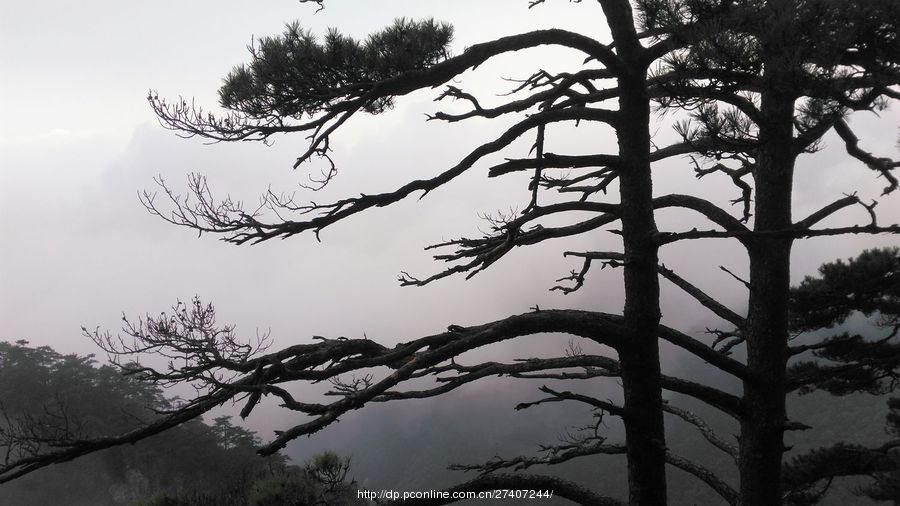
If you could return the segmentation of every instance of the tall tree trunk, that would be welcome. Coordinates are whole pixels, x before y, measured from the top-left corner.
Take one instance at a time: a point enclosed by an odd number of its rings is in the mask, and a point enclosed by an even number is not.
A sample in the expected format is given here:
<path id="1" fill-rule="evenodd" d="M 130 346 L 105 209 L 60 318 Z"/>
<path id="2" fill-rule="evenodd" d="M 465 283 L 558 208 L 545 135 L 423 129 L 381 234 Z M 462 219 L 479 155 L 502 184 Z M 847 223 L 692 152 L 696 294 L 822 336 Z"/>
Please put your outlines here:
<path id="1" fill-rule="evenodd" d="M 622 231 L 625 260 L 624 273 L 625 306 L 623 314 L 628 335 L 627 344 L 619 350 L 622 376 L 629 485 L 629 505 L 634 506 L 665 506 L 667 502 L 666 466 L 665 457 L 666 447 L 660 382 L 661 378 L 657 333 L 660 320 L 657 231 L 652 200 L 652 182 L 650 158 L 650 102 L 646 79 L 647 69 L 644 53 L 634 28 L 634 19 L 629 1 L 600 0 L 616 45 L 616 51 L 631 73 L 618 78 L 620 124 L 617 129 L 620 165 L 618 169 L 620 192 Z"/>
<path id="2" fill-rule="evenodd" d="M 631 506 L 662 506 L 666 504 L 665 439 L 660 382 L 660 368 L 657 331 L 660 318 L 658 273 L 658 246 L 656 242 L 656 227 L 652 202 L 652 184 L 649 155 L 650 146 L 649 127 L 650 108 L 645 78 L 641 76 L 620 80 L 620 111 L 624 123 L 618 130 L 620 156 L 624 162 L 619 172 L 622 213 L 621 217 L 625 260 L 624 272 L 625 298 L 624 316 L 629 342 L 620 352 L 624 398 L 624 413 L 629 476 L 629 497 Z"/>
<path id="3" fill-rule="evenodd" d="M 748 356 L 747 363 L 758 380 L 744 382 L 745 417 L 742 421 L 740 450 L 741 504 L 745 506 L 781 505 L 781 470 L 784 447 L 783 439 L 786 416 L 786 367 L 788 356 L 788 306 L 790 282 L 790 261 L 792 238 L 763 237 L 754 239 L 748 249 L 750 260 L 750 289 L 746 336 Z M 795 156 L 792 145 L 794 104 L 793 97 L 781 95 L 777 90 L 788 89 L 777 85 L 782 76 L 789 74 L 789 62 L 772 58 L 770 62 L 771 91 L 763 95 L 761 105 L 764 121 L 760 128 L 760 145 L 754 177 L 756 181 L 755 231 L 788 230 L 791 226 L 791 202 L 793 171 Z"/>
<path id="4" fill-rule="evenodd" d="M 614 41 L 617 54 L 629 74 L 618 76 L 620 123 L 617 128 L 620 163 L 618 170 L 620 191 L 622 234 L 625 260 L 624 271 L 625 306 L 623 315 L 627 332 L 627 344 L 619 350 L 622 374 L 629 488 L 629 505 L 634 506 L 665 506 L 667 502 L 665 429 L 662 410 L 661 377 L 657 333 L 660 320 L 657 231 L 653 209 L 649 127 L 651 110 L 647 81 L 648 62 L 636 32 L 631 3 L 627 0 L 600 0 Z"/>

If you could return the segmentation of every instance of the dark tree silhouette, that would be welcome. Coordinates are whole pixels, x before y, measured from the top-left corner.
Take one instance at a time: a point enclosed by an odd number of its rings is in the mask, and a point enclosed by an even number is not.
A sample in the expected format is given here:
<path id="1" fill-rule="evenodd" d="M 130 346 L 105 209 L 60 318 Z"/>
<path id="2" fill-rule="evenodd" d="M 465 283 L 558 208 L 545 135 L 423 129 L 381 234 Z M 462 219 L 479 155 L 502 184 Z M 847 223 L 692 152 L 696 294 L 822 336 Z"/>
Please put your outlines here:
<path id="1" fill-rule="evenodd" d="M 873 451 L 869 448 L 869 455 L 874 456 L 873 461 L 880 463 L 884 461 L 882 455 L 886 453 L 889 460 L 886 465 L 874 466 L 869 475 L 874 477 L 874 483 L 861 490 L 867 496 L 876 500 L 892 500 L 896 506 L 900 501 L 900 455 L 899 446 L 896 440 Z M 900 437 L 900 401 L 896 398 L 891 398 L 888 403 L 890 411 L 887 418 L 887 432 L 895 437 Z"/>
<path id="2" fill-rule="evenodd" d="M 898 225 L 878 226 L 872 205 L 851 194 L 796 222 L 790 217 L 794 161 L 833 130 L 845 141 L 848 153 L 889 181 L 886 193 L 896 188 L 895 162 L 864 152 L 846 120 L 852 111 L 877 109 L 897 94 L 897 6 L 892 2 L 694 1 L 600 0 L 611 40 L 601 41 L 561 29 L 539 30 L 477 44 L 454 56 L 449 55 L 450 28 L 433 21 L 400 21 L 362 43 L 331 31 L 321 42 L 294 24 L 281 36 L 263 39 L 251 50 L 251 63 L 230 73 L 219 93 L 225 114 L 207 114 L 184 99 L 169 103 L 152 92 L 148 99 L 163 125 L 183 135 L 223 141 L 266 140 L 277 134 L 305 132 L 310 143 L 293 167 L 320 157 L 326 168 L 313 187 L 325 186 L 338 170 L 329 156 L 329 139 L 357 113 L 383 114 L 396 99 L 414 91 L 444 86 L 437 100 L 458 100 L 470 106 L 465 112 L 435 112 L 431 120 L 457 122 L 473 118 L 516 117 L 505 132 L 473 149 L 456 164 L 430 178 L 411 181 L 391 192 L 354 196 L 323 205 L 269 192 L 258 209 L 248 210 L 232 199 L 215 200 L 203 175 L 190 177 L 190 196 L 184 199 L 160 181 L 161 193 L 144 193 L 144 205 L 162 219 L 241 244 L 319 231 L 355 214 L 440 188 L 521 138 L 534 139 L 530 153 L 489 167 L 489 177 L 529 173 L 523 212 L 494 219 L 488 234 L 436 244 L 449 267 L 424 279 L 402 273 L 401 285 L 423 285 L 454 274 L 476 275 L 518 247 L 595 232 L 618 222 L 623 250 L 566 252 L 584 263 L 556 289 L 568 293 L 582 287 L 593 264 L 623 269 L 625 302 L 622 315 L 564 309 L 539 309 L 481 325 L 459 326 L 389 348 L 366 339 L 325 339 L 268 353 L 240 343 L 229 327 L 217 326 L 212 305 L 178 305 L 173 313 L 127 323 L 123 338 L 97 331 L 89 334 L 127 372 L 160 384 L 190 383 L 200 394 L 142 432 L 83 444 L 116 445 L 177 425 L 229 399 L 242 398 L 246 417 L 264 396 L 277 396 L 285 407 L 307 415 L 308 421 L 282 431 L 259 451 L 272 454 L 297 437 L 317 431 L 367 403 L 436 396 L 473 381 L 495 375 L 552 379 L 612 377 L 622 380 L 623 405 L 545 386 L 546 398 L 524 406 L 560 401 L 585 402 L 600 413 L 620 418 L 626 430 L 625 444 L 611 444 L 595 433 L 549 449 L 541 463 L 561 462 L 585 455 L 624 454 L 628 457 L 630 505 L 666 504 L 666 465 L 681 468 L 706 483 L 730 504 L 765 505 L 782 503 L 781 469 L 784 431 L 801 427 L 786 418 L 785 395 L 814 382 L 789 369 L 790 348 L 789 283 L 791 245 L 795 239 L 851 233 L 897 233 Z M 741 316 L 659 262 L 660 247 L 696 238 L 737 239 L 749 252 L 748 315 Z M 582 66 L 557 74 L 536 68 L 497 106 L 447 82 L 497 56 L 544 45 L 558 46 L 585 56 Z M 455 359 L 467 351 L 521 336 L 546 332 L 563 333 L 611 347 L 618 358 L 571 351 L 562 357 L 464 365 Z M 740 191 L 738 215 L 694 195 L 653 195 L 651 168 L 656 162 L 691 154 L 698 178 L 722 172 Z M 738 463 L 742 482 L 737 490 L 706 468 L 667 450 L 663 425 L 664 412 L 688 422 Z M 714 330 L 712 344 L 660 323 L 659 276 L 669 280 L 730 326 Z M 741 397 L 702 383 L 660 374 L 659 340 L 670 342 L 744 383 Z M 467 486 L 528 486 L 552 482 L 558 495 L 586 504 L 618 504 L 561 479 L 493 472 L 536 462 L 523 457 L 469 466 L 485 473 Z M 565 124 L 601 124 L 616 132 L 617 152 L 574 155 L 549 151 L 548 135 Z M 696 415 L 662 401 L 662 390 L 682 393 L 707 403 L 741 424 L 738 449 Z M 650 137 L 653 106 L 689 113 L 680 127 L 681 143 L 656 147 Z M 300 401 L 281 385 L 290 381 L 332 381 L 336 400 L 325 404 Z M 659 232 L 655 215 L 673 208 L 692 211 L 715 228 Z M 841 228 L 812 228 L 830 216 L 857 204 L 871 215 L 870 224 Z M 95 448 L 73 445 L 38 456 L 34 467 L 86 453 Z M 165 369 L 136 366 L 134 356 L 154 352 L 174 359 Z M 4 467 L 2 479 L 29 470 L 14 462 Z M 407 381 L 434 378 L 433 387 L 411 387 Z M 730 352 L 746 346 L 746 362 Z"/>
<path id="3" fill-rule="evenodd" d="M 819 277 L 808 277 L 791 292 L 791 329 L 798 334 L 837 327 L 855 312 L 873 318 L 884 335 L 863 335 L 844 332 L 805 342 L 791 348 L 791 354 L 798 358 L 789 366 L 789 389 L 808 393 L 814 390 L 824 390 L 833 395 L 840 396 L 863 392 L 882 395 L 894 392 L 900 373 L 900 345 L 896 340 L 900 327 L 900 248 L 867 250 L 847 263 L 840 260 L 821 266 Z M 863 493 L 875 499 L 900 501 L 896 478 L 900 468 L 900 441 L 897 437 L 897 418 L 898 398 L 891 398 L 887 423 L 890 440 L 877 447 L 866 447 L 842 442 L 793 457 L 784 467 L 786 502 L 793 505 L 814 505 L 825 495 L 836 478 L 852 476 L 875 477 L 875 482 L 863 488 Z"/>
<path id="4" fill-rule="evenodd" d="M 741 497 L 743 504 L 779 504 L 782 494 L 779 479 L 786 425 L 785 394 L 799 380 L 787 366 L 791 356 L 788 302 L 791 246 L 796 238 L 882 231 L 897 233 L 898 226 L 878 227 L 873 203 L 868 204 L 851 194 L 796 222 L 792 218 L 792 188 L 796 158 L 819 147 L 823 135 L 833 129 L 845 143 L 848 153 L 887 180 L 886 194 L 897 189 L 897 180 L 891 173 L 898 163 L 864 152 L 846 120 L 852 111 L 881 110 L 889 99 L 897 98 L 900 5 L 890 1 L 844 2 L 823 0 L 804 2 L 780 1 L 735 3 L 735 15 L 742 21 L 716 28 L 687 50 L 670 55 L 666 67 L 671 74 L 683 77 L 667 83 L 664 105 L 694 110 L 693 118 L 679 128 L 687 143 L 696 138 L 705 144 L 699 153 L 711 162 L 708 167 L 698 167 L 698 178 L 717 171 L 729 176 L 741 191 L 746 219 L 750 208 L 747 179 L 753 182 L 753 234 L 695 230 L 680 237 L 706 237 L 737 236 L 749 255 L 748 317 L 734 332 L 747 349 L 747 365 L 756 377 L 744 381 L 740 455 Z M 665 2 L 645 2 L 648 22 L 660 32 L 682 33 L 685 5 Z M 866 226 L 819 230 L 810 228 L 843 209 L 859 204 L 868 211 L 872 221 Z M 755 15 L 743 17 L 738 11 L 749 7 Z M 687 25 L 687 36 L 695 35 L 694 28 Z"/>

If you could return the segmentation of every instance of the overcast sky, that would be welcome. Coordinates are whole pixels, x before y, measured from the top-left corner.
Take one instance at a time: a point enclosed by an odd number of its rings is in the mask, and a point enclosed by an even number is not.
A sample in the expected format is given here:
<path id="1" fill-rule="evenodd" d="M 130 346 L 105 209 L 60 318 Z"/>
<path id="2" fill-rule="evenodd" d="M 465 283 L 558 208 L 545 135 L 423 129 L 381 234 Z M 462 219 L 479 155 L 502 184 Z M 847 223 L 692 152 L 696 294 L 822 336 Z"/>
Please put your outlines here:
<path id="1" fill-rule="evenodd" d="M 560 258 L 565 249 L 614 249 L 616 237 L 604 232 L 570 242 L 517 251 L 469 282 L 456 277 L 424 288 L 399 288 L 395 278 L 401 270 L 426 275 L 439 268 L 421 248 L 445 238 L 479 234 L 479 214 L 528 204 L 525 179 L 485 182 L 485 163 L 443 190 L 358 216 L 324 231 L 321 244 L 311 235 L 240 248 L 166 224 L 141 208 L 136 192 L 153 188 L 153 178 L 161 174 L 176 190 L 183 189 L 188 172 L 204 172 L 217 195 L 229 193 L 251 202 L 269 186 L 287 191 L 306 180 L 306 172 L 289 170 L 294 158 L 305 146 L 302 137 L 279 137 L 272 148 L 255 143 L 206 145 L 201 140 L 183 140 L 159 126 L 145 100 L 149 88 L 166 97 L 188 96 L 212 108 L 221 79 L 234 65 L 247 61 L 246 47 L 253 37 L 280 33 L 285 23 L 294 20 L 320 34 L 331 25 L 359 38 L 399 17 L 434 17 L 456 25 L 455 52 L 479 41 L 541 27 L 557 26 L 603 38 L 596 4 L 556 1 L 529 11 L 526 0 L 453 0 L 331 1 L 323 12 L 294 0 L 271 0 L 264 4 L 233 1 L 1 1 L 0 6 L 0 250 L 0 340 L 24 339 L 65 352 L 96 352 L 79 327 L 118 329 L 121 314 L 157 313 L 195 295 L 216 304 L 222 323 L 235 323 L 242 336 L 270 329 L 279 347 L 307 340 L 313 335 L 363 337 L 391 343 L 442 330 L 449 324 L 475 324 L 527 311 L 529 307 L 579 307 L 616 311 L 622 308 L 618 273 L 596 271 L 582 293 L 567 296 L 546 290 L 578 264 Z M 393 189 L 407 180 L 439 173 L 498 131 L 505 122 L 446 125 L 424 122 L 424 114 L 441 106 L 432 102 L 438 91 L 426 91 L 401 99 L 393 112 L 354 120 L 331 142 L 341 173 L 325 197 Z M 835 148 L 802 159 L 795 184 L 797 218 L 853 190 L 866 198 L 876 198 L 885 183 Z M 667 248 L 663 259 L 741 311 L 742 294 L 717 265 L 745 272 L 746 256 L 731 243 L 709 241 Z M 542 49 L 502 59 L 466 76 L 466 89 L 489 97 L 510 87 L 498 77 L 527 77 L 537 61 L 561 67 L 581 60 L 578 54 Z M 811 240 L 795 247 L 795 280 L 813 271 L 822 261 L 853 255 L 866 246 L 898 244 L 891 236 Z M 736 196 L 734 189 L 711 176 L 697 185 L 686 160 L 679 160 L 657 172 L 656 193 L 700 191 L 720 203 Z M 867 147 L 883 155 L 896 156 L 897 110 L 853 121 Z M 615 146 L 614 139 L 599 130 L 584 129 L 548 138 L 556 151 L 602 152 Z M 710 319 L 666 286 L 664 312 L 666 320 L 688 330 L 704 329 Z M 900 208 L 896 197 L 879 205 L 883 222 L 896 221 Z M 661 216 L 661 228 L 685 227 L 684 215 Z M 829 223 L 842 225 L 866 218 L 854 210 Z M 660 126 L 657 143 L 674 139 L 666 126 Z M 518 143 L 507 155 L 524 156 L 528 143 Z M 495 353 L 507 356 L 512 344 Z"/>

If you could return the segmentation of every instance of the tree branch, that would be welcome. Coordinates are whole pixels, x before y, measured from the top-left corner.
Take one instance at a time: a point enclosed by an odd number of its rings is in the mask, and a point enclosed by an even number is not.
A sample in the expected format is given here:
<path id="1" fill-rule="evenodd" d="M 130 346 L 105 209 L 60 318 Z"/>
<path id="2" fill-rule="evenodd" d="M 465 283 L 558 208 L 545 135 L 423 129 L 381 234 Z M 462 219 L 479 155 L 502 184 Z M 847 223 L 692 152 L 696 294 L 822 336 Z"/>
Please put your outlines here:
<path id="1" fill-rule="evenodd" d="M 859 140 L 844 119 L 834 122 L 835 132 L 844 140 L 847 153 L 864 163 L 871 169 L 876 171 L 888 181 L 888 186 L 883 189 L 883 196 L 897 189 L 898 185 L 898 181 L 891 171 L 900 166 L 900 162 L 894 161 L 888 158 L 878 158 L 863 150 L 859 146 Z"/>
<path id="2" fill-rule="evenodd" d="M 164 213 L 155 204 L 156 194 L 144 191 L 141 201 L 149 211 L 168 222 L 204 232 L 224 234 L 223 240 L 236 244 L 257 243 L 277 237 L 285 238 L 309 230 L 319 232 L 327 226 L 372 207 L 383 207 L 401 200 L 418 190 L 424 192 L 422 197 L 432 190 L 449 182 L 473 166 L 478 160 L 507 146 L 526 132 L 539 126 L 561 121 L 615 121 L 615 112 L 596 109 L 570 109 L 537 113 L 512 126 L 497 139 L 479 146 L 454 167 L 431 179 L 411 181 L 395 191 L 344 199 L 331 204 L 320 205 L 313 202 L 308 205 L 295 205 L 291 200 L 265 199 L 262 205 L 274 209 L 278 208 L 303 214 L 317 212 L 318 216 L 302 221 L 283 220 L 279 222 L 267 223 L 258 220 L 256 212 L 247 214 L 239 203 L 226 199 L 219 204 L 214 201 L 203 176 L 194 176 L 191 181 L 191 190 L 198 203 L 193 204 L 172 192 L 162 180 L 158 181 L 174 208 L 170 213 Z"/>
<path id="3" fill-rule="evenodd" d="M 659 265 L 656 270 L 664 277 L 680 288 L 716 315 L 740 328 L 744 327 L 745 319 L 720 303 L 710 296 L 663 265 Z M 581 271 L 577 273 L 573 272 L 570 276 L 557 281 L 572 280 L 577 283 L 572 287 L 564 287 L 560 286 L 554 287 L 550 290 L 560 290 L 566 293 L 573 292 L 583 286 L 584 280 L 593 260 L 605 260 L 603 266 L 617 267 L 624 264 L 625 258 L 623 254 L 614 252 L 565 252 L 564 256 L 580 257 L 585 259 L 584 265 Z"/>

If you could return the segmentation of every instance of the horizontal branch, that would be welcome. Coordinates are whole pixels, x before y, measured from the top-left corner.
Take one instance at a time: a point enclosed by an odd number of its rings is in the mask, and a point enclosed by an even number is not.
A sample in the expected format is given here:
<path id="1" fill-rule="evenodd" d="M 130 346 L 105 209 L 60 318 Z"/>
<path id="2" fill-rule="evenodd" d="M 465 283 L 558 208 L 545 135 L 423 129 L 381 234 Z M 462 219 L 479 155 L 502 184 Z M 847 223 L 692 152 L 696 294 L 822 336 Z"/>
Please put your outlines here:
<path id="1" fill-rule="evenodd" d="M 467 280 L 482 271 L 500 259 L 516 247 L 535 244 L 551 239 L 573 236 L 593 230 L 618 220 L 619 205 L 599 202 L 572 201 L 540 207 L 533 207 L 525 214 L 494 227 L 494 234 L 475 239 L 461 238 L 430 246 L 426 249 L 456 246 L 456 252 L 434 256 L 437 261 L 452 262 L 472 258 L 467 263 L 456 265 L 423 279 L 419 279 L 402 272 L 400 279 L 401 285 L 421 286 L 457 273 L 467 273 Z M 571 211 L 581 211 L 601 213 L 597 216 L 574 224 L 557 227 L 545 227 L 539 224 L 533 226 L 527 230 L 522 230 L 525 225 L 538 218 Z"/>
<path id="2" fill-rule="evenodd" d="M 609 357 L 590 355 L 577 355 L 564 357 L 542 359 L 534 358 L 521 360 L 510 364 L 491 362 L 469 366 L 465 366 L 454 363 L 429 369 L 423 369 L 420 377 L 428 374 L 457 373 L 457 375 L 438 377 L 437 381 L 442 385 L 431 389 L 407 391 L 389 391 L 373 399 L 376 403 L 404 399 L 418 399 L 432 397 L 447 393 L 466 384 L 485 378 L 506 375 L 514 378 L 529 379 L 555 379 L 559 380 L 586 379 L 604 377 L 621 377 L 621 368 L 619 362 Z M 663 389 L 693 397 L 738 419 L 743 415 L 743 408 L 740 398 L 716 388 L 675 377 L 664 375 L 660 378 Z M 583 367 L 583 372 L 553 371 Z M 613 414 L 615 409 L 609 409 Z"/>
<path id="3" fill-rule="evenodd" d="M 437 365 L 476 348 L 520 336 L 546 332 L 561 332 L 590 339 L 616 347 L 623 338 L 620 317 L 598 313 L 566 310 L 552 310 L 527 313 L 484 325 L 466 328 L 455 327 L 447 332 L 402 344 L 377 356 L 356 358 L 352 357 L 318 371 L 317 379 L 332 377 L 355 370 L 383 365 L 397 369 L 385 378 L 358 391 L 345 395 L 339 400 L 327 406 L 327 411 L 310 422 L 296 426 L 280 434 L 276 440 L 261 449 L 261 453 L 269 454 L 283 447 L 288 441 L 317 431 L 336 420 L 343 413 L 360 407 L 423 370 Z M 297 378 L 290 360 L 283 363 L 287 372 L 278 375 L 272 382 L 278 382 Z"/>
<path id="4" fill-rule="evenodd" d="M 534 158 L 514 159 L 508 159 L 504 162 L 491 167 L 488 172 L 489 177 L 495 177 L 514 172 L 534 169 L 538 167 L 545 168 L 573 168 L 604 167 L 617 168 L 621 162 L 620 158 L 616 155 L 603 154 L 585 155 L 563 155 L 551 153 L 544 153 L 543 158 L 539 160 Z"/>
<path id="5" fill-rule="evenodd" d="M 617 155 L 605 154 L 579 155 L 564 155 L 552 153 L 545 153 L 543 159 L 539 161 L 534 158 L 514 159 L 509 159 L 505 162 L 494 166 L 489 169 L 489 177 L 494 177 L 517 171 L 536 169 L 539 163 L 543 168 L 570 168 L 607 167 L 616 170 L 622 162 Z M 651 162 L 657 162 L 675 156 L 693 153 L 702 148 L 710 149 L 711 145 L 710 139 L 699 139 L 690 143 L 684 142 L 671 145 L 651 151 L 649 158 Z"/>
<path id="6" fill-rule="evenodd" d="M 434 256 L 436 260 L 452 262 L 470 258 L 468 262 L 459 264 L 422 279 L 403 273 L 400 278 L 401 285 L 421 286 L 455 274 L 467 273 L 467 279 L 482 271 L 517 247 L 534 244 L 548 239 L 566 237 L 583 233 L 619 220 L 620 205 L 579 200 L 531 208 L 523 215 L 494 227 L 494 234 L 475 239 L 463 238 L 449 241 L 431 246 L 427 249 L 451 246 L 456 246 L 457 250 L 452 253 Z M 709 201 L 689 195 L 672 194 L 653 199 L 653 207 L 657 209 L 674 207 L 693 210 L 729 231 L 739 233 L 750 232 L 740 221 Z M 539 218 L 571 211 L 582 211 L 604 213 L 573 225 L 551 228 L 538 225 L 527 231 L 522 231 L 525 225 Z"/>
<path id="7" fill-rule="evenodd" d="M 525 377 L 520 375 L 530 372 L 574 368 L 588 368 L 592 371 L 600 370 L 605 371 L 607 376 L 619 376 L 619 363 L 610 357 L 580 355 L 565 357 L 542 359 L 534 358 L 521 360 L 511 364 L 488 362 L 471 366 L 465 366 L 454 363 L 444 366 L 436 367 L 431 370 L 423 370 L 423 372 L 437 375 L 442 373 L 455 372 L 456 376 L 446 376 L 436 378 L 442 385 L 433 389 L 414 391 L 388 391 L 372 400 L 380 402 L 403 399 L 417 399 L 437 396 L 483 378 L 507 375 L 513 377 Z"/>
<path id="8" fill-rule="evenodd" d="M 606 69 L 587 69 L 574 73 L 564 73 L 554 76 L 542 71 L 529 78 L 513 92 L 529 87 L 533 89 L 550 87 L 530 96 L 494 107 L 483 107 L 474 96 L 450 85 L 435 101 L 440 101 L 446 98 L 465 100 L 472 104 L 472 109 L 464 113 L 452 114 L 438 111 L 427 118 L 449 122 L 456 122 L 476 117 L 490 119 L 506 114 L 522 112 L 539 104 L 543 110 L 557 109 L 572 106 L 574 102 L 582 106 L 587 104 L 601 102 L 618 96 L 618 89 L 598 90 L 591 93 L 576 93 L 571 89 L 574 85 L 587 83 L 595 79 L 608 79 L 614 76 Z M 569 100 L 558 103 L 553 102 L 560 97 L 569 97 Z"/>
<path id="9" fill-rule="evenodd" d="M 833 236 L 851 234 L 895 234 L 900 233 L 900 225 L 879 226 L 867 225 L 857 225 L 855 226 L 841 227 L 825 229 L 795 229 L 760 231 L 746 231 L 693 230 L 685 232 L 659 232 L 658 237 L 659 244 L 668 244 L 682 240 L 712 238 L 736 238 L 746 240 L 752 240 L 756 238 L 795 238 L 793 239 Z"/>
<path id="10" fill-rule="evenodd" d="M 422 196 L 454 179 L 469 169 L 483 157 L 503 149 L 529 130 L 555 122 L 572 121 L 615 121 L 615 112 L 597 109 L 570 109 L 537 113 L 512 126 L 497 138 L 478 147 L 457 164 L 434 178 L 423 180 L 414 180 L 391 192 L 348 198 L 329 204 L 295 205 L 291 199 L 285 200 L 268 195 L 262 204 L 275 210 L 295 212 L 300 214 L 319 213 L 314 217 L 303 221 L 283 220 L 269 223 L 260 221 L 255 213 L 246 213 L 239 203 L 226 199 L 220 203 L 214 200 L 202 176 L 194 176 L 191 181 L 191 192 L 198 202 L 194 204 L 174 194 L 163 181 L 159 182 L 174 209 L 168 213 L 161 210 L 155 202 L 156 194 L 144 191 L 141 200 L 150 212 L 171 223 L 204 232 L 224 234 L 223 240 L 236 244 L 257 243 L 277 237 L 285 238 L 310 230 L 317 234 L 326 227 L 353 215 L 374 207 L 383 207 L 397 202 L 418 191 L 424 192 Z"/>

